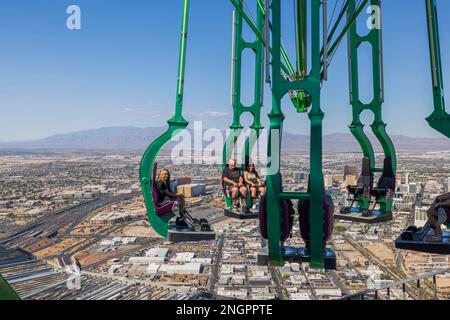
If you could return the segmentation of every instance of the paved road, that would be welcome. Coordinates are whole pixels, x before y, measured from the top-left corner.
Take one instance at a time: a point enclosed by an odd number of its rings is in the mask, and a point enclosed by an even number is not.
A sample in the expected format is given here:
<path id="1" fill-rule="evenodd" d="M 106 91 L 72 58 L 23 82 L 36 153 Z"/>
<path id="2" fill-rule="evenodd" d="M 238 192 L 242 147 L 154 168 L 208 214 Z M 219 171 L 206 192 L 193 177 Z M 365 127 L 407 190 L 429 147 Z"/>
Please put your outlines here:
<path id="1" fill-rule="evenodd" d="M 329 274 L 332 281 L 343 293 L 344 295 L 348 295 L 352 293 L 351 292 L 341 281 L 339 276 L 335 270 L 329 270 L 328 273 Z"/>
<path id="2" fill-rule="evenodd" d="M 222 254 L 224 243 L 224 234 L 222 234 L 219 239 L 219 243 L 218 248 L 216 255 L 216 259 L 213 270 L 211 274 L 211 278 L 210 291 L 215 293 L 215 289 L 217 281 L 219 277 L 220 264 L 221 262 Z"/>
<path id="3" fill-rule="evenodd" d="M 394 279 L 398 281 L 399 281 L 403 280 L 401 276 L 395 273 L 391 270 L 385 266 L 386 265 L 371 253 L 359 244 L 352 240 L 350 237 L 344 236 L 344 239 L 360 252 L 364 256 L 372 263 L 378 267 L 384 272 L 389 275 Z M 417 299 L 418 298 L 411 285 L 407 285 L 406 291 L 413 299 Z"/>

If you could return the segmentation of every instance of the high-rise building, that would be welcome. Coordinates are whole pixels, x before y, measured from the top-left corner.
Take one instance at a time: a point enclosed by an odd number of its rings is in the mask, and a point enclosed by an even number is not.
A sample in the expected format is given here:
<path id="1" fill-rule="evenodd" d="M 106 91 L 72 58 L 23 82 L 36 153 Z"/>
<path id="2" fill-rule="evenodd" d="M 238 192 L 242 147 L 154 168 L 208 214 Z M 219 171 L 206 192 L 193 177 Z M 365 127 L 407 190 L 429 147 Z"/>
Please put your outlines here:
<path id="1" fill-rule="evenodd" d="M 347 176 L 359 176 L 358 167 L 354 165 L 346 165 L 344 168 L 344 177 L 347 178 Z"/>
<path id="2" fill-rule="evenodd" d="M 326 189 L 332 187 L 333 185 L 333 176 L 331 175 L 325 175 L 324 178 L 324 185 Z"/>
<path id="3" fill-rule="evenodd" d="M 420 184 L 416 183 L 410 183 L 409 186 L 409 193 L 412 194 L 417 194 L 419 193 L 421 188 Z"/>
<path id="4" fill-rule="evenodd" d="M 398 187 L 399 191 L 400 192 L 404 194 L 408 194 L 410 193 L 409 186 L 410 185 L 402 184 Z"/>
<path id="5" fill-rule="evenodd" d="M 293 177 L 296 182 L 300 182 L 306 179 L 306 174 L 301 172 L 294 172 L 293 175 Z"/>
<path id="6" fill-rule="evenodd" d="M 415 225 L 418 227 L 423 227 L 426 223 L 428 220 L 427 214 L 428 208 L 429 207 L 417 207 L 416 206 L 414 215 Z"/>
<path id="7" fill-rule="evenodd" d="M 189 184 L 185 185 L 179 186 L 178 185 L 177 194 L 182 195 L 183 195 L 187 198 L 197 197 L 204 193 L 206 186 L 207 185 L 201 184 Z"/>
<path id="8" fill-rule="evenodd" d="M 345 180 L 345 184 L 347 185 L 354 186 L 357 184 L 357 179 L 355 175 L 348 175 Z"/>
<path id="9" fill-rule="evenodd" d="M 401 175 L 401 184 L 408 185 L 409 185 L 409 173 L 405 173 L 402 177 Z"/>
<path id="10" fill-rule="evenodd" d="M 400 174 L 396 174 L 396 178 L 395 176 L 396 182 L 396 186 L 401 185 L 399 184 L 403 184 L 402 183 L 401 175 Z"/>
<path id="11" fill-rule="evenodd" d="M 447 192 L 450 192 L 450 177 L 448 177 L 447 180 Z"/>
<path id="12" fill-rule="evenodd" d="M 334 182 L 335 181 L 336 181 L 340 183 L 343 183 L 345 180 L 345 178 L 343 174 L 335 174 L 337 175 L 333 175 Z"/>

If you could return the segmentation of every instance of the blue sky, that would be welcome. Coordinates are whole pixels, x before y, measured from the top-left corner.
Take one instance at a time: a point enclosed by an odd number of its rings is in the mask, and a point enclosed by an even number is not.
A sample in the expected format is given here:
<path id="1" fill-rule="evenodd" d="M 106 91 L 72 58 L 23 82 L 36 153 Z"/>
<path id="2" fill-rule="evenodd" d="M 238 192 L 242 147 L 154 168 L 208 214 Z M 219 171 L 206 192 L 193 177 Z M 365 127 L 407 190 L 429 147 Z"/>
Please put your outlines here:
<path id="1" fill-rule="evenodd" d="M 111 126 L 163 126 L 173 110 L 175 98 L 181 7 L 181 0 L 70 0 L 2 0 L 0 4 L 0 104 L 3 120 L 0 129 L 0 141 L 36 139 L 55 134 Z M 424 6 L 425 0 L 384 0 L 384 28 L 386 100 L 384 107 L 384 117 L 390 133 L 420 137 L 439 136 L 429 129 L 424 119 L 432 110 L 431 86 Z M 230 90 L 231 15 L 232 7 L 228 0 L 191 0 L 191 14 L 189 35 L 185 99 L 185 110 L 190 120 L 205 120 L 205 127 L 225 128 L 231 121 Z M 344 43 L 333 61 L 330 72 L 330 80 L 323 87 L 323 108 L 326 113 L 324 133 L 346 132 L 351 119 L 351 108 L 348 101 L 346 47 Z M 450 12 L 450 1 L 439 0 L 439 4 L 445 84 L 450 83 L 450 51 L 450 39 L 444 35 L 450 30 L 450 18 L 445 14 Z M 287 116 L 285 130 L 305 134 L 309 132 L 307 117 L 298 114 L 286 103 L 284 109 Z M 66 8 L 72 4 L 80 5 L 82 13 L 82 29 L 70 31 L 66 27 Z M 293 58 L 293 46 L 288 44 L 293 35 L 287 31 L 283 38 Z M 288 13 L 286 25 L 293 23 L 292 13 Z M 264 118 L 271 108 L 267 97 Z M 368 122 L 373 116 L 363 115 Z M 335 0 L 330 0 L 332 7 Z"/>

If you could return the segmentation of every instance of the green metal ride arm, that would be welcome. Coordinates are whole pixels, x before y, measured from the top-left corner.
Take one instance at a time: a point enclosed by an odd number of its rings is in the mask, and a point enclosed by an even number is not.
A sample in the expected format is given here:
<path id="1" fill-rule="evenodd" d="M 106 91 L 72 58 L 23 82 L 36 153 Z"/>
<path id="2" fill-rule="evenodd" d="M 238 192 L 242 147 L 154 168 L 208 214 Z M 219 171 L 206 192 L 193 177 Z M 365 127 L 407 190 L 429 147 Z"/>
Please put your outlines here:
<path id="1" fill-rule="evenodd" d="M 262 42 L 265 46 L 265 39 L 259 27 L 255 25 L 245 12 L 242 6 L 242 2 L 239 0 L 230 0 L 233 5 L 249 26 L 255 34 L 258 40 Z M 281 45 L 281 50 L 282 54 L 287 66 L 282 63 L 280 68 L 288 75 L 294 75 L 295 71 L 284 48 Z M 265 10 L 263 6 L 259 0 L 258 3 L 259 12 L 263 14 L 263 18 L 265 15 Z M 272 48 L 269 49 L 272 51 Z M 271 25 L 270 28 L 271 30 Z"/>
<path id="2" fill-rule="evenodd" d="M 244 128 L 241 122 L 242 115 L 249 112 L 253 117 L 253 123 L 250 128 L 251 130 L 249 137 L 246 138 L 243 152 L 240 160 L 242 164 L 246 164 L 261 133 L 263 127 L 261 123 L 261 111 L 263 104 L 263 93 L 264 51 L 264 43 L 258 36 L 254 42 L 248 42 L 244 40 L 242 32 L 243 26 L 243 20 L 248 21 L 243 10 L 243 0 L 237 0 L 233 2 L 237 10 L 233 12 L 233 36 L 232 69 L 232 80 L 231 101 L 233 108 L 233 122 L 230 127 L 231 131 L 225 143 L 223 151 L 222 168 L 226 166 L 228 159 L 234 157 L 233 152 L 236 151 L 237 142 Z M 253 103 L 249 106 L 243 105 L 241 101 L 242 79 L 242 57 L 244 49 L 251 49 L 255 54 L 255 72 L 254 95 Z M 264 33 L 264 14 L 258 9 L 257 16 L 257 24 L 255 27 L 260 35 Z M 230 198 L 225 197 L 227 207 L 231 208 L 232 202 Z"/>
<path id="3" fill-rule="evenodd" d="M 383 96 L 382 75 L 383 77 L 382 68 L 381 35 L 381 30 L 374 28 L 364 37 L 357 34 L 357 27 L 354 22 L 349 29 L 348 37 L 349 53 L 349 66 L 350 88 L 351 103 L 353 108 L 353 120 L 350 126 L 351 132 L 361 146 L 364 156 L 370 158 L 372 170 L 375 172 L 382 170 L 376 167 L 373 146 L 364 131 L 364 124 L 361 123 L 361 113 L 366 110 L 373 112 L 375 120 L 371 126 L 373 132 L 380 142 L 386 157 L 391 157 L 393 164 L 394 174 L 396 171 L 396 154 L 394 146 L 386 131 L 386 125 L 383 121 L 382 112 Z M 358 57 L 358 48 L 362 43 L 367 43 L 371 46 L 372 50 L 373 98 L 371 102 L 367 103 L 363 103 L 360 98 Z M 348 9 L 348 15 L 349 19 L 353 19 L 356 9 L 356 0 L 351 0 Z M 380 0 L 370 0 L 370 4 L 374 6 L 380 6 Z"/>
<path id="4" fill-rule="evenodd" d="M 434 112 L 426 119 L 432 128 L 450 138 L 450 116 L 446 111 L 445 106 L 442 67 L 440 43 L 437 8 L 436 0 L 425 0 L 426 4 L 427 22 L 429 42 L 430 58 L 433 89 Z"/>
<path id="5" fill-rule="evenodd" d="M 183 0 L 183 7 L 181 33 L 179 59 L 177 87 L 175 113 L 175 115 L 168 121 L 169 127 L 166 132 L 156 139 L 148 148 L 145 152 L 141 161 L 140 168 L 140 181 L 146 205 L 147 213 L 151 224 L 155 231 L 163 237 L 167 237 L 168 231 L 168 222 L 175 216 L 171 214 L 161 217 L 156 214 L 156 205 L 153 200 L 152 189 L 152 185 L 154 182 L 152 178 L 152 171 L 157 155 L 164 146 L 177 135 L 181 133 L 188 125 L 188 121 L 182 115 L 185 70 L 186 60 L 187 38 L 189 14 L 189 8 L 190 0 Z"/>

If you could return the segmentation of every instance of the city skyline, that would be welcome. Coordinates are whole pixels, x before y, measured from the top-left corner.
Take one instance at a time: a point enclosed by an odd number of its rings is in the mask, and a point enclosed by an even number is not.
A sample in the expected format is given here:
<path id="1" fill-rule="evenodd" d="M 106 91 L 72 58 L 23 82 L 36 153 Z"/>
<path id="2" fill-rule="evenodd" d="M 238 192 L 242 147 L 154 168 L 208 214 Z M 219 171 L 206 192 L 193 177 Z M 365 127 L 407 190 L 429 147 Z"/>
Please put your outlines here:
<path id="1" fill-rule="evenodd" d="M 5 48 L 0 55 L 3 72 L 0 82 L 0 103 L 3 107 L 3 116 L 8 119 L 0 129 L 0 141 L 15 141 L 32 140 L 54 135 L 96 128 L 118 126 L 153 127 L 164 126 L 174 106 L 181 4 L 177 1 L 169 1 L 157 6 L 137 1 L 126 5 L 119 1 L 78 1 L 82 14 L 81 30 L 66 29 L 67 9 L 72 1 L 41 1 L 7 1 L 0 13 L 0 36 Z M 441 137 L 427 126 L 425 119 L 432 111 L 431 79 L 427 46 L 424 1 L 399 0 L 384 2 L 384 39 L 386 100 L 384 111 L 389 133 L 423 137 Z M 231 17 L 232 5 L 227 1 L 220 2 L 192 1 L 186 77 L 185 111 L 189 120 L 203 120 L 206 127 L 225 129 L 231 123 L 232 112 L 229 100 L 231 37 Z M 330 69 L 330 80 L 323 86 L 322 103 L 325 112 L 324 133 L 346 132 L 351 120 L 351 110 L 348 100 L 346 49 L 343 44 L 336 55 Z M 287 131 L 302 134 L 309 134 L 307 116 L 297 115 L 291 106 L 285 104 L 284 109 L 287 119 L 285 126 Z M 443 55 L 444 83 L 449 83 L 449 63 L 447 55 Z M 284 38 L 289 55 L 294 52 L 289 31 Z M 441 31 L 450 30 L 450 21 L 444 17 L 440 21 Z M 269 112 L 271 100 L 266 91 L 264 115 Z M 444 37 L 441 44 L 443 53 L 450 49 L 450 43 Z M 450 3 L 439 3 L 442 12 L 450 11 Z M 248 101 L 252 91 L 244 86 L 244 101 Z M 365 113 L 362 118 L 370 123 L 371 115 Z M 362 84 L 369 83 L 365 74 Z"/>

